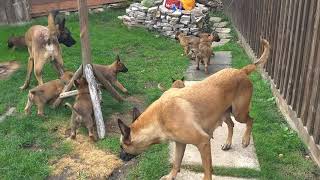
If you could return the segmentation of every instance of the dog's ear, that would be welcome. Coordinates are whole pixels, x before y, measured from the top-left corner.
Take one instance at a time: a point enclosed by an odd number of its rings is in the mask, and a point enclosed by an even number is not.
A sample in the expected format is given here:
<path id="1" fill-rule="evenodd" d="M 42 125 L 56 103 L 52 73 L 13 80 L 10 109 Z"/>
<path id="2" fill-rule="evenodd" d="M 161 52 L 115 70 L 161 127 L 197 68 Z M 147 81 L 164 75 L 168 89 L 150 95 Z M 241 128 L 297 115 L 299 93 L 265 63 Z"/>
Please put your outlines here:
<path id="1" fill-rule="evenodd" d="M 175 79 L 171 77 L 172 83 L 176 81 Z"/>
<path id="2" fill-rule="evenodd" d="M 122 120 L 118 119 L 118 125 L 120 129 L 121 133 L 123 136 L 123 142 L 128 142 L 126 143 L 130 142 L 130 131 L 131 131 L 129 127 L 125 124 L 124 124 Z"/>
<path id="3" fill-rule="evenodd" d="M 115 61 L 120 62 L 121 61 L 119 55 L 117 55 Z"/>
<path id="4" fill-rule="evenodd" d="M 78 80 L 74 80 L 73 85 L 74 83 L 74 86 L 78 88 L 79 86 L 79 81 Z"/>
<path id="5" fill-rule="evenodd" d="M 184 75 L 181 80 L 182 81 L 184 81 L 184 77 L 185 79 Z"/>
<path id="6" fill-rule="evenodd" d="M 59 29 L 61 30 L 65 29 L 65 23 L 66 19 L 64 17 L 59 23 Z"/>
<path id="7" fill-rule="evenodd" d="M 132 113 L 133 118 L 132 123 L 141 115 L 141 112 L 137 109 L 139 108 L 134 107 L 132 112 L 133 114 Z"/>

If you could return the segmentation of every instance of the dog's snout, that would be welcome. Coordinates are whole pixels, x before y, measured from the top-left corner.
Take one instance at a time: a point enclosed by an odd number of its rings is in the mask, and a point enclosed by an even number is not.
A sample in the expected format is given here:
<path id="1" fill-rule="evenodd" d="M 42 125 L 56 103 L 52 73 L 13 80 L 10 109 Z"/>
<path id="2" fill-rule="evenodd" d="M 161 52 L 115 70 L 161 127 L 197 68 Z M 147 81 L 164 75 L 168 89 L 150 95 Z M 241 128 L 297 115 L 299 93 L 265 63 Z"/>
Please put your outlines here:
<path id="1" fill-rule="evenodd" d="M 128 153 L 126 153 L 121 147 L 120 155 L 120 159 L 124 161 L 129 161 L 135 157 L 136 156 Z"/>
<path id="2" fill-rule="evenodd" d="M 125 72 L 123 73 L 128 72 L 128 68 L 124 67 L 123 68 L 121 72 Z"/>

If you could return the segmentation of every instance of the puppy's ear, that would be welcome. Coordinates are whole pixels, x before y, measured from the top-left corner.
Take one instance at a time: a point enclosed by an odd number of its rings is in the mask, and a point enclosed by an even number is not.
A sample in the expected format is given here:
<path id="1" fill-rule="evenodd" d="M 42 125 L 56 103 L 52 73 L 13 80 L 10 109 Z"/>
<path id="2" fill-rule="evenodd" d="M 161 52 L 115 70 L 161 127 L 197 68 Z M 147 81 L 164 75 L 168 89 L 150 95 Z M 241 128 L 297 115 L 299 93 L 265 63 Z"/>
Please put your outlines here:
<path id="1" fill-rule="evenodd" d="M 120 62 L 121 61 L 119 55 L 117 55 L 115 60 L 118 62 Z"/>
<path id="2" fill-rule="evenodd" d="M 64 17 L 59 23 L 59 29 L 62 30 L 65 28 L 65 23 L 66 19 Z"/>
<path id="3" fill-rule="evenodd" d="M 181 80 L 182 81 L 184 81 L 184 77 L 185 79 L 184 75 Z"/>
<path id="4" fill-rule="evenodd" d="M 176 81 L 176 80 L 171 77 L 172 83 Z"/>
<path id="5" fill-rule="evenodd" d="M 131 131 L 129 127 L 125 124 L 121 121 L 123 120 L 118 119 L 118 125 L 120 129 L 121 133 L 123 136 L 123 142 L 128 142 L 126 143 L 130 142 L 130 131 Z"/>
<path id="6" fill-rule="evenodd" d="M 133 118 L 132 123 L 141 115 L 141 112 L 137 109 L 139 108 L 134 107 L 132 112 L 133 114 L 132 113 Z"/>

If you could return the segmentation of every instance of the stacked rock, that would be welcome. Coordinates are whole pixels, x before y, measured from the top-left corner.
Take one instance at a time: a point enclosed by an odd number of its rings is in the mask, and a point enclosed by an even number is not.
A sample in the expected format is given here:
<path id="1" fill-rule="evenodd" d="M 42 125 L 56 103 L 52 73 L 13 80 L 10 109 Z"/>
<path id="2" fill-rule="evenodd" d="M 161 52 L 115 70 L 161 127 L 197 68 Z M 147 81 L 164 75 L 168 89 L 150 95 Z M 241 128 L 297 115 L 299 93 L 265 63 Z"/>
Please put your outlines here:
<path id="1" fill-rule="evenodd" d="M 126 9 L 126 15 L 122 16 L 121 18 L 126 25 L 131 26 L 138 26 L 145 27 L 151 30 L 155 30 L 166 36 L 173 38 L 175 37 L 176 32 L 183 32 L 189 35 L 196 35 L 202 30 L 204 26 L 205 20 L 208 16 L 208 8 L 201 4 L 197 3 L 195 8 L 193 10 L 189 11 L 182 10 L 182 11 L 177 10 L 175 11 L 168 9 L 162 5 L 152 7 L 148 8 L 145 7 L 139 3 L 132 3 L 129 8 Z"/>

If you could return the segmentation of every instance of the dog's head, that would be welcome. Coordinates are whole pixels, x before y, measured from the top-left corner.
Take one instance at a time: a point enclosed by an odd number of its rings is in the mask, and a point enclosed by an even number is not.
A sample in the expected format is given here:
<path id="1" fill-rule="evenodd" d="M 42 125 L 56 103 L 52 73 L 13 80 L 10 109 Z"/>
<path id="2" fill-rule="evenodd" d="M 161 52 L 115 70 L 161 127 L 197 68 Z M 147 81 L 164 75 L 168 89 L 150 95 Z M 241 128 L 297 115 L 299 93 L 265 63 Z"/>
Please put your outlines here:
<path id="1" fill-rule="evenodd" d="M 114 64 L 116 68 L 116 71 L 119 72 L 124 72 L 124 73 L 128 72 L 128 70 L 126 66 L 124 64 L 120 59 L 120 58 L 118 54 L 115 60 Z"/>
<path id="2" fill-rule="evenodd" d="M 175 35 L 175 39 L 181 41 L 185 36 L 186 38 L 187 34 L 181 32 L 177 32 Z"/>
<path id="3" fill-rule="evenodd" d="M 75 80 L 74 79 L 74 83 L 73 81 L 75 87 L 79 90 L 77 91 L 88 91 L 88 84 L 85 78 L 83 77 L 79 78 L 81 79 Z"/>
<path id="4" fill-rule="evenodd" d="M 72 36 L 70 31 L 69 30 L 65 25 L 65 18 L 61 19 L 63 20 L 58 20 L 57 19 L 56 24 L 58 27 L 58 39 L 59 43 L 61 43 L 68 47 L 70 47 L 76 43 L 76 42 Z"/>
<path id="5" fill-rule="evenodd" d="M 184 76 L 182 79 L 178 79 L 176 80 L 172 78 L 171 77 L 172 81 L 172 86 L 170 87 L 175 88 L 184 88 L 185 87 L 184 80 Z"/>
<path id="6" fill-rule="evenodd" d="M 122 122 L 122 120 L 118 119 L 118 125 L 120 129 L 121 133 L 120 142 L 120 149 L 121 147 L 120 153 L 119 155 L 121 160 L 127 161 L 131 160 L 133 158 L 144 151 L 145 150 L 151 145 L 149 144 L 137 143 L 131 140 L 131 128 Z M 141 113 L 140 112 L 137 108 L 133 108 L 133 119 L 132 123 L 136 120 L 137 120 Z"/>
<path id="7" fill-rule="evenodd" d="M 72 78 L 74 74 L 73 72 L 69 71 L 65 71 L 61 77 L 59 78 L 62 80 L 66 82 L 69 82 Z"/>
<path id="8" fill-rule="evenodd" d="M 212 32 L 210 36 L 212 37 L 210 37 L 212 41 L 219 42 L 220 42 L 220 38 L 218 34 L 219 33 L 213 32 Z"/>

